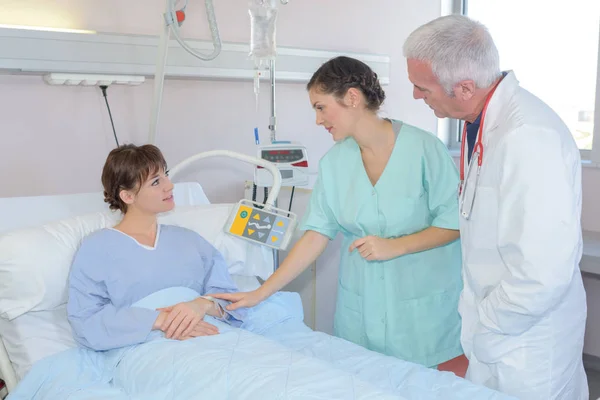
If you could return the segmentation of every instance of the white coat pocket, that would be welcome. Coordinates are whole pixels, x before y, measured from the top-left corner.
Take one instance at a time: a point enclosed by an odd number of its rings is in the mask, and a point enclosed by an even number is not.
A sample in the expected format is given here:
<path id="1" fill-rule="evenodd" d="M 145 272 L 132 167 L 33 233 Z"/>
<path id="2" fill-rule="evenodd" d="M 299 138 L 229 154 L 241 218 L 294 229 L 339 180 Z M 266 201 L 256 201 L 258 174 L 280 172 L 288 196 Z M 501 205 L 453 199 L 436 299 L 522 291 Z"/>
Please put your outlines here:
<path id="1" fill-rule="evenodd" d="M 473 352 L 476 358 L 481 362 L 488 364 L 492 364 L 507 360 L 509 359 L 517 365 L 524 365 L 524 357 L 518 337 L 493 332 L 484 327 L 481 323 L 478 323 L 475 329 L 475 333 L 473 337 Z"/>

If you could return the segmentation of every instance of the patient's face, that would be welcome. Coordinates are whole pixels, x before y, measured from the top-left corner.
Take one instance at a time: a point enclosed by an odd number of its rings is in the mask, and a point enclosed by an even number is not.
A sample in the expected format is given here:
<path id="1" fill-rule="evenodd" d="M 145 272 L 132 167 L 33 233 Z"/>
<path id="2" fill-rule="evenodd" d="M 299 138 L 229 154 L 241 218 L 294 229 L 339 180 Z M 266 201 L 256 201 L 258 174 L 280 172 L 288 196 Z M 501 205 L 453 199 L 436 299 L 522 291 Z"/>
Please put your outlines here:
<path id="1" fill-rule="evenodd" d="M 159 172 L 150 175 L 146 181 L 141 186 L 139 191 L 136 195 L 133 203 L 131 206 L 146 213 L 152 213 L 156 214 L 169 211 L 174 208 L 173 188 L 174 186 L 168 177 L 168 173 L 161 169 Z"/>

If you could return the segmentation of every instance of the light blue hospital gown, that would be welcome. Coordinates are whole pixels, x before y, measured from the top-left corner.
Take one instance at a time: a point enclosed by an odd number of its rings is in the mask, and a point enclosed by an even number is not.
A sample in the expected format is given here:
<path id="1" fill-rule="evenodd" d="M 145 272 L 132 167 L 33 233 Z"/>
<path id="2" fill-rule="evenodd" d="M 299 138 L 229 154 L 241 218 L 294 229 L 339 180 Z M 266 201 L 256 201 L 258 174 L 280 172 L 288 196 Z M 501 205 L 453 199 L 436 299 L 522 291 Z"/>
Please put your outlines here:
<path id="1" fill-rule="evenodd" d="M 359 146 L 350 138 L 336 144 L 320 161 L 319 174 L 301 229 L 316 231 L 332 239 L 341 231 L 343 235 L 334 328 L 334 333 L 340 337 L 373 350 L 427 366 L 434 366 L 462 354 L 460 335 L 461 320 L 456 306 L 462 289 L 460 244 L 458 240 L 438 248 L 385 261 L 365 261 L 357 251 L 347 252 L 353 241 L 369 235 L 390 238 L 413 234 L 432 226 L 449 229 L 459 229 L 457 189 L 459 180 L 457 169 L 442 142 L 431 134 L 398 121 L 392 121 L 397 138 L 392 154 L 378 182 L 373 187 L 365 171 Z"/>
<path id="2" fill-rule="evenodd" d="M 102 229 L 85 238 L 75 256 L 70 273 L 69 283 L 68 316 L 76 341 L 83 346 L 96 350 L 107 350 L 146 342 L 159 311 L 131 306 L 135 303 L 154 292 L 173 287 L 188 287 L 202 295 L 221 292 L 236 292 L 237 288 L 229 275 L 225 261 L 220 253 L 209 243 L 195 232 L 184 228 L 159 224 L 158 237 L 154 248 L 143 246 L 134 239 L 115 229 Z M 240 326 L 248 310 L 243 309 L 229 313 L 227 319 L 231 325 Z M 229 303 L 218 300 L 225 305 Z"/>

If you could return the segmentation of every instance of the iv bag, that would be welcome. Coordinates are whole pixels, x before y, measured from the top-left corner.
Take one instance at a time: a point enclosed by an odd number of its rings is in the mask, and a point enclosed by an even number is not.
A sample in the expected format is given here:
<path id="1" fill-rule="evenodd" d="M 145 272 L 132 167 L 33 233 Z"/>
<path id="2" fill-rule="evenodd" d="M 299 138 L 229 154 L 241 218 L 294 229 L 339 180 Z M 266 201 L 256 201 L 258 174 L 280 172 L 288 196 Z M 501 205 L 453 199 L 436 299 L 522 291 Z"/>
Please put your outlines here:
<path id="1" fill-rule="evenodd" d="M 275 59 L 276 55 L 276 41 L 275 37 L 276 31 L 277 8 L 276 3 L 277 0 L 249 0 L 249 11 L 251 23 L 250 57 L 254 60 L 256 65 L 260 66 L 262 62 Z"/>

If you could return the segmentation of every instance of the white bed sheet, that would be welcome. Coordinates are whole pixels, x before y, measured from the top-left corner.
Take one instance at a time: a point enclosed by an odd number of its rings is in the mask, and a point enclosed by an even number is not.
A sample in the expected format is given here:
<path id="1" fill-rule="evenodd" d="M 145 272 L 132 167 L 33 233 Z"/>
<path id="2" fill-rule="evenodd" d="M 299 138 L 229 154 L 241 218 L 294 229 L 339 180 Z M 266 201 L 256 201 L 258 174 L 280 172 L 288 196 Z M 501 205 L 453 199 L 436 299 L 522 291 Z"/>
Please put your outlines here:
<path id="1" fill-rule="evenodd" d="M 73 338 L 71 327 L 67 320 L 66 305 L 62 305 L 52 310 L 29 312 L 10 321 L 0 318 L 0 330 L 3 342 L 9 355 L 18 380 L 21 380 L 36 362 L 46 357 L 77 346 Z"/>

